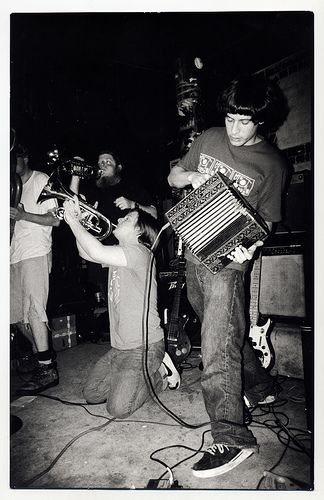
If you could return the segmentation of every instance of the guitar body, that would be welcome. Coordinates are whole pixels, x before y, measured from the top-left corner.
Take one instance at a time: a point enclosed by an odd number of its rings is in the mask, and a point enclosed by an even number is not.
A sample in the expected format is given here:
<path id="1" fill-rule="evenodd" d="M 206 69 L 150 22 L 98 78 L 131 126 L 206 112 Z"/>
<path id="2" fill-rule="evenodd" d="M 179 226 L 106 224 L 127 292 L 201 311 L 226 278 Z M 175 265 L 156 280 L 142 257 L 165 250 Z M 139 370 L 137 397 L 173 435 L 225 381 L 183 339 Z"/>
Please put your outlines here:
<path id="1" fill-rule="evenodd" d="M 189 355 L 191 350 L 191 343 L 189 338 L 186 333 L 185 328 L 189 320 L 189 315 L 184 314 L 178 318 L 176 326 L 173 322 L 172 330 L 176 335 L 170 335 L 170 324 L 168 327 L 167 350 L 177 368 Z"/>
<path id="2" fill-rule="evenodd" d="M 191 348 L 191 344 L 188 336 L 186 332 L 187 324 L 189 321 L 189 315 L 182 312 L 183 310 L 182 291 L 185 284 L 185 261 L 183 253 L 182 241 L 179 238 L 177 254 L 178 260 L 176 269 L 177 271 L 177 277 L 172 307 L 170 315 L 168 317 L 169 309 L 164 309 L 164 323 L 167 332 L 166 343 L 166 348 L 177 368 L 189 356 Z"/>
<path id="3" fill-rule="evenodd" d="M 259 326 L 259 302 L 260 280 L 261 273 L 262 251 L 254 262 L 251 275 L 250 292 L 250 325 L 249 336 L 253 348 L 256 352 L 256 354 L 260 361 L 263 368 L 270 369 L 274 363 L 274 351 L 270 339 L 270 335 L 272 324 L 270 317 L 263 326 Z"/>
<path id="4" fill-rule="evenodd" d="M 250 326 L 249 335 L 253 348 L 262 365 L 264 369 L 269 369 L 273 366 L 274 362 L 274 351 L 270 339 L 270 335 L 272 326 L 272 322 L 269 317 L 267 321 L 263 326 L 253 325 Z"/>

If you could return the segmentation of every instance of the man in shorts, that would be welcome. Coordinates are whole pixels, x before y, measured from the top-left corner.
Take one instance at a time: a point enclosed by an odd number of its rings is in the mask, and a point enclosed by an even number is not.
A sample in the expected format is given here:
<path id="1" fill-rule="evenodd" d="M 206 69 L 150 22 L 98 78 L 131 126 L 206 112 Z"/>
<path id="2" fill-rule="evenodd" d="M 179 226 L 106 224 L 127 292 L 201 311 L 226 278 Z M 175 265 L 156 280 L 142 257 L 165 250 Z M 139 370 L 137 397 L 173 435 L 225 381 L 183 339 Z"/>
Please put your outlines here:
<path id="1" fill-rule="evenodd" d="M 48 180 L 48 176 L 43 172 L 32 170 L 29 166 L 29 154 L 25 146 L 19 145 L 16 151 L 16 172 L 22 179 L 22 192 L 20 202 L 16 207 L 10 207 L 10 218 L 15 221 L 15 225 L 10 248 L 10 324 L 16 324 L 18 328 L 31 342 L 35 359 L 35 368 L 31 380 L 18 389 L 17 393 L 23 395 L 34 395 L 60 383 L 55 361 L 53 362 L 49 346 L 46 309 L 49 289 L 49 274 L 51 270 L 52 227 L 59 225 L 60 221 L 54 214 L 57 205 L 55 200 L 49 199 L 38 205 L 37 200 Z"/>

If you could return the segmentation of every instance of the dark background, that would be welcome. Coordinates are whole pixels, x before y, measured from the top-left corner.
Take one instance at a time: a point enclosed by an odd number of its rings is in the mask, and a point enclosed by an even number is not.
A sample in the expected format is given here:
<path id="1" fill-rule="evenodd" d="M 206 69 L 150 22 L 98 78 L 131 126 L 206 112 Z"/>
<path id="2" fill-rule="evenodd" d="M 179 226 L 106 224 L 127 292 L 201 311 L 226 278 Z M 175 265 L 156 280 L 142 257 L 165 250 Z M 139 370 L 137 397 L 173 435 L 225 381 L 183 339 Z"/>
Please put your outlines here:
<path id="1" fill-rule="evenodd" d="M 180 151 L 179 130 L 181 125 L 177 110 L 176 75 L 180 58 L 187 77 L 197 77 L 201 91 L 201 104 L 205 120 L 204 127 L 223 124 L 223 117 L 217 116 L 216 99 L 222 89 L 233 78 L 261 70 L 293 54 L 304 52 L 312 59 L 313 47 L 313 14 L 309 12 L 281 12 L 131 13 L 11 14 L 10 89 L 11 127 L 15 129 L 18 142 L 26 143 L 31 151 L 31 167 L 50 174 L 53 168 L 47 165 L 46 153 L 57 147 L 61 155 L 67 157 L 82 156 L 91 164 L 96 165 L 98 151 L 111 147 L 119 151 L 125 170 L 138 181 L 142 182 L 156 198 L 159 213 L 164 213 L 162 201 L 172 196 L 167 182 L 170 161 L 178 157 Z M 76 312 L 79 332 L 86 337 L 93 330 L 100 330 L 101 325 L 93 326 L 93 317 L 89 312 L 94 306 L 95 289 L 89 284 L 87 269 L 78 257 L 74 237 L 64 222 L 57 230 L 53 230 L 53 261 L 48 308 L 49 318 Z M 194 57 L 200 57 L 204 64 L 200 71 L 194 65 Z M 160 248 L 166 248 L 168 242 L 162 241 Z M 167 264 L 167 259 L 161 256 L 162 265 Z"/>
<path id="2" fill-rule="evenodd" d="M 86 158 L 89 163 L 96 164 L 98 150 L 110 147 L 117 148 L 130 174 L 137 177 L 162 198 L 168 196 L 167 177 L 170 159 L 177 157 L 179 120 L 177 115 L 175 77 L 178 57 L 182 57 L 189 72 L 198 78 L 202 93 L 206 127 L 223 123 L 216 113 L 215 105 L 218 92 L 234 77 L 260 70 L 287 56 L 303 50 L 310 52 L 313 48 L 313 15 L 309 12 L 282 12 L 134 13 L 11 14 L 11 125 L 17 132 L 18 141 L 26 142 L 31 147 L 32 167 L 49 172 L 46 163 L 46 152 L 56 146 L 62 154 L 70 156 L 78 155 Z M 193 59 L 198 56 L 205 62 L 201 71 L 194 68 Z"/>

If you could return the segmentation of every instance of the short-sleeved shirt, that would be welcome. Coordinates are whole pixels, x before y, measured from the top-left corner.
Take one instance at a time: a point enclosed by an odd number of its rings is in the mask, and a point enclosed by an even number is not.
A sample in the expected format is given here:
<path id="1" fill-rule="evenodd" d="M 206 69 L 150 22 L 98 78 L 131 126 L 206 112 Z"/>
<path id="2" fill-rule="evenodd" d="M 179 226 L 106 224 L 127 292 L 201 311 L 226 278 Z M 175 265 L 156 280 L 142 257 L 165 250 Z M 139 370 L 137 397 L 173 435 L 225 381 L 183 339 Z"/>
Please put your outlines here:
<path id="1" fill-rule="evenodd" d="M 230 142 L 225 128 L 214 127 L 205 131 L 195 140 L 187 154 L 176 164 L 189 171 L 197 171 L 212 175 L 219 171 L 233 181 L 233 185 L 246 199 L 264 220 L 270 222 L 279 222 L 281 218 L 281 207 L 282 193 L 286 182 L 287 166 L 283 154 L 274 146 L 264 139 L 254 145 L 246 146 L 233 146 Z M 244 269 L 240 264 L 232 263 L 228 267 Z M 189 260 L 196 260 L 188 252 Z"/>
<path id="2" fill-rule="evenodd" d="M 151 255 L 150 249 L 139 243 L 132 245 L 122 246 L 127 262 L 126 267 L 117 267 L 113 266 L 109 267 L 108 284 L 108 305 L 109 311 L 111 346 L 121 350 L 137 348 L 143 344 L 143 316 L 145 304 L 145 293 L 148 271 Z M 157 308 L 157 289 L 155 264 L 153 265 L 150 295 L 148 321 L 148 343 L 150 344 L 163 339 L 164 333 L 161 327 L 161 323 Z"/>
<path id="3" fill-rule="evenodd" d="M 10 263 L 13 264 L 23 260 L 46 255 L 51 251 L 52 239 L 52 226 L 46 226 L 23 220 L 20 220 L 15 222 L 15 227 L 10 248 Z M 49 178 L 47 174 L 39 171 L 33 171 L 32 175 L 23 186 L 21 198 L 21 202 L 24 206 L 25 211 L 36 214 L 46 214 L 49 210 L 54 209 L 57 205 L 56 200 L 52 199 L 45 200 L 41 203 L 37 203 L 37 200 L 44 187 L 47 183 Z"/>

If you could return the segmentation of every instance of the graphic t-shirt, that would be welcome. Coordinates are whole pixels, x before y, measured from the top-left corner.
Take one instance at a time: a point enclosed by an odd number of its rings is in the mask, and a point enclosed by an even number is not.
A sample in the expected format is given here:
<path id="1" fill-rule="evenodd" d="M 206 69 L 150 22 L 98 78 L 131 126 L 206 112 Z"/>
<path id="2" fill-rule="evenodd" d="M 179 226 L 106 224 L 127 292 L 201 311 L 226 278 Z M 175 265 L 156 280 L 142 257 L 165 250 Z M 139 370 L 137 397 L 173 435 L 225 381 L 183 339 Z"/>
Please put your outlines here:
<path id="1" fill-rule="evenodd" d="M 197 171 L 212 175 L 219 172 L 227 176 L 230 180 L 234 181 L 233 185 L 246 199 L 264 220 L 270 222 L 279 222 L 281 218 L 281 201 L 287 173 L 287 168 L 285 160 L 281 152 L 264 139 L 258 143 L 250 146 L 233 146 L 228 139 L 226 129 L 214 127 L 203 132 L 194 142 L 185 157 L 180 160 L 177 165 L 189 171 Z M 246 267 L 232 262 L 228 267 L 242 269 Z M 187 258 L 197 261 L 188 251 Z"/>
<path id="2" fill-rule="evenodd" d="M 127 262 L 127 266 L 123 267 L 110 266 L 109 270 L 108 281 L 108 305 L 109 311 L 111 346 L 121 350 L 133 349 L 143 345 L 143 330 L 142 326 L 143 320 L 145 291 L 149 264 L 151 254 L 150 250 L 140 243 L 132 245 L 122 246 Z M 160 318 L 157 309 L 157 290 L 155 265 L 153 265 L 149 305 L 148 326 L 148 343 L 151 344 L 163 339 L 164 333 L 160 325 Z"/>

